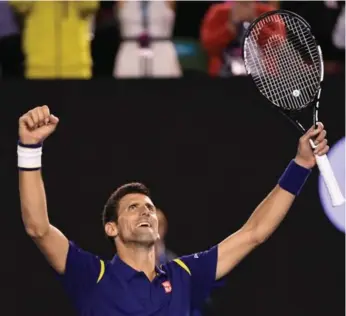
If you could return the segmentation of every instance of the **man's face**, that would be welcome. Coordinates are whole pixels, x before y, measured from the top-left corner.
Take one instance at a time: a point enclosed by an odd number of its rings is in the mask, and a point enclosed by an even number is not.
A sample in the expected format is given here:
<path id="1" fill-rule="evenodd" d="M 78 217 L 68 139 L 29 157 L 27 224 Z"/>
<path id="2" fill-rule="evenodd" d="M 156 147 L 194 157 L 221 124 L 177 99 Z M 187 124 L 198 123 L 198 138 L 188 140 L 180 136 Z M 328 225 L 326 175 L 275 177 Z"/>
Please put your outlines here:
<path id="1" fill-rule="evenodd" d="M 155 207 L 150 198 L 142 194 L 129 194 L 123 197 L 119 202 L 118 215 L 118 222 L 117 224 L 118 234 L 123 243 L 136 243 L 148 247 L 152 246 L 156 242 L 159 237 L 158 230 L 158 220 Z"/>

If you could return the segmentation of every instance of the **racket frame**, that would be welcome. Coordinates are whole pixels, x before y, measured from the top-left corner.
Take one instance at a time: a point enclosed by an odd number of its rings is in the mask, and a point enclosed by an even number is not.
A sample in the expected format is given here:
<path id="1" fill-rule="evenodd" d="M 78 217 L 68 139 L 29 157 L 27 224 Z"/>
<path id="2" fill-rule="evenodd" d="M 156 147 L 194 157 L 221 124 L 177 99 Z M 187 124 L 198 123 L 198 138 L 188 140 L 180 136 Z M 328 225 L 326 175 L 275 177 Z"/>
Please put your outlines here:
<path id="1" fill-rule="evenodd" d="M 317 128 L 319 105 L 320 97 L 322 89 L 322 85 L 324 78 L 324 65 L 322 52 L 321 48 L 311 30 L 311 27 L 307 21 L 299 15 L 293 12 L 286 10 L 279 9 L 263 13 L 248 25 L 246 30 L 244 33 L 242 41 L 242 55 L 247 73 L 249 75 L 251 75 L 246 63 L 246 50 L 244 49 L 248 37 L 253 28 L 258 22 L 271 15 L 280 14 L 284 14 L 292 16 L 304 24 L 311 34 L 318 51 L 320 67 L 320 82 L 319 87 L 309 103 L 303 108 L 297 110 L 293 109 L 289 110 L 284 109 L 270 101 L 259 89 L 255 83 L 257 89 L 270 103 L 274 107 L 282 114 L 299 130 L 302 135 L 306 132 L 306 128 L 296 119 L 293 117 L 313 106 L 313 125 Z M 345 203 L 345 199 L 339 187 L 331 166 L 326 154 L 321 156 L 315 155 L 317 164 L 331 198 L 332 207 L 338 206 Z M 311 148 L 317 148 L 312 139 L 310 139 Z"/>
<path id="2" fill-rule="evenodd" d="M 244 48 L 246 44 L 246 41 L 250 33 L 256 24 L 261 20 L 269 16 L 277 14 L 286 14 L 292 16 L 297 19 L 301 22 L 307 27 L 311 34 L 318 51 L 320 67 L 320 72 L 319 76 L 320 80 L 319 88 L 316 90 L 315 94 L 311 99 L 309 103 L 303 108 L 298 109 L 286 110 L 275 104 L 269 100 L 268 101 L 284 115 L 300 132 L 302 134 L 306 133 L 306 128 L 296 119 L 294 118 L 295 114 L 300 115 L 297 113 L 303 112 L 308 108 L 313 107 L 313 125 L 317 128 L 318 117 L 319 103 L 322 87 L 321 88 L 324 78 L 324 67 L 322 51 L 316 39 L 311 30 L 311 27 L 307 21 L 297 14 L 288 10 L 279 9 L 263 13 L 250 23 L 244 33 L 242 41 L 242 55 L 247 73 L 250 74 L 250 73 L 246 64 L 246 51 Z M 258 89 L 256 84 L 256 88 Z"/>

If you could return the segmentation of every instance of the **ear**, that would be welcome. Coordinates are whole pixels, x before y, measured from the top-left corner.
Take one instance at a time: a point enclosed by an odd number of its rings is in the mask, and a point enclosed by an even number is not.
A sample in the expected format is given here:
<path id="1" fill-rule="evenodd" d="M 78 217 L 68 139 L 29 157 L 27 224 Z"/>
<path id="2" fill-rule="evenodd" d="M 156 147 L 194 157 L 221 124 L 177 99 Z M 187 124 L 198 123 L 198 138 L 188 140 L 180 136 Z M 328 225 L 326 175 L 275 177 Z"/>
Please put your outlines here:
<path id="1" fill-rule="evenodd" d="M 117 226 L 115 222 L 109 222 L 107 223 L 106 223 L 105 227 L 105 231 L 107 235 L 107 236 L 111 237 L 115 237 L 114 238 L 118 235 L 118 230 Z"/>

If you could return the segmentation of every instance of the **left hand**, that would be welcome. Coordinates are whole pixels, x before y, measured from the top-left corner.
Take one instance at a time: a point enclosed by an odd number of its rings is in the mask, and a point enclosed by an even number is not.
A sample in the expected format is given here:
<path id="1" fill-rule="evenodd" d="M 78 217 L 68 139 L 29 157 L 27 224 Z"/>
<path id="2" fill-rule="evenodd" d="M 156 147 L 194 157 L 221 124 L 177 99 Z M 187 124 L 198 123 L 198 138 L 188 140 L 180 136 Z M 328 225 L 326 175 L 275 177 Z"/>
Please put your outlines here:
<path id="1" fill-rule="evenodd" d="M 309 169 L 313 168 L 316 164 L 315 154 L 319 156 L 326 154 L 329 150 L 329 146 L 327 145 L 326 132 L 322 123 L 318 121 L 317 125 L 317 129 L 313 126 L 299 139 L 298 150 L 295 158 L 295 162 L 301 166 L 305 168 Z M 316 149 L 312 149 L 309 139 L 313 139 L 315 145 L 317 145 Z"/>

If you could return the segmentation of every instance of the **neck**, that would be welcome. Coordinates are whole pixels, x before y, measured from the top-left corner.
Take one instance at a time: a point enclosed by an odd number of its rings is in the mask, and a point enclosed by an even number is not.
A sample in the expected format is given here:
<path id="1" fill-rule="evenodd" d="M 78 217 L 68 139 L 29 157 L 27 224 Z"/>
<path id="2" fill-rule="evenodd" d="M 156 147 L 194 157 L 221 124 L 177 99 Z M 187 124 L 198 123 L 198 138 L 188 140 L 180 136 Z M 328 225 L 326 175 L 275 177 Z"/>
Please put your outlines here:
<path id="1" fill-rule="evenodd" d="M 145 247 L 134 244 L 126 244 L 120 243 L 116 245 L 119 258 L 124 262 L 135 270 L 144 272 L 147 277 L 151 282 L 155 277 L 156 273 L 155 268 L 155 246 L 149 247 Z"/>

